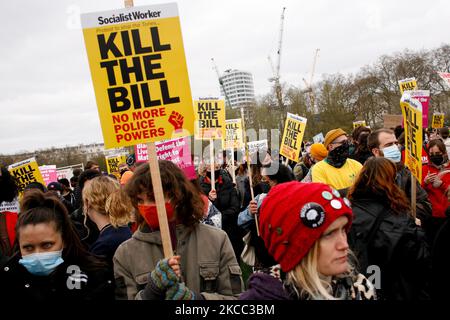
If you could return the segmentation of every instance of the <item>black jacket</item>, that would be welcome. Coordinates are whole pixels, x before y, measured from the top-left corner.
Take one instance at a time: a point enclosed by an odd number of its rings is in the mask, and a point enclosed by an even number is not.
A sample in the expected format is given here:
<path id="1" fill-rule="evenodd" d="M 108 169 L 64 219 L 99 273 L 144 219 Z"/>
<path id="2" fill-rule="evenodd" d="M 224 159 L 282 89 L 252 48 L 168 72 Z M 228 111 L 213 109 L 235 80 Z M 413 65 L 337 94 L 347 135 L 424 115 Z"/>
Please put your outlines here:
<path id="1" fill-rule="evenodd" d="M 55 271 L 48 276 L 35 276 L 28 272 L 19 262 L 20 256 L 16 254 L 6 263 L 1 266 L 0 273 L 0 301 L 11 300 L 17 301 L 18 297 L 23 301 L 62 301 L 85 300 L 114 300 L 114 280 L 112 271 L 107 268 L 99 268 L 94 271 L 85 272 L 82 267 L 79 272 L 68 267 L 77 264 L 65 262 L 58 266 Z"/>
<path id="2" fill-rule="evenodd" d="M 432 299 L 435 300 L 448 301 L 450 298 L 450 278 L 447 276 L 450 269 L 450 252 L 449 248 L 450 242 L 450 218 L 447 217 L 444 223 L 437 233 L 432 250 L 432 270 L 433 268 L 432 277 Z"/>
<path id="3" fill-rule="evenodd" d="M 216 179 L 217 179 L 215 184 L 217 196 L 216 200 L 213 203 L 216 208 L 222 213 L 222 229 L 227 233 L 229 237 L 238 260 L 244 245 L 242 240 L 243 234 L 243 230 L 240 229 L 237 224 L 237 220 L 240 210 L 240 201 L 239 194 L 232 181 L 230 175 L 221 169 L 220 174 Z M 200 180 L 200 185 L 205 195 L 208 196 L 211 189 L 211 184 L 204 178 Z"/>
<path id="4" fill-rule="evenodd" d="M 423 229 L 427 232 L 427 228 L 432 216 L 432 206 L 430 201 L 429 201 L 427 192 L 421 187 L 420 181 L 416 181 L 416 212 L 417 218 L 421 220 Z M 397 185 L 403 190 L 404 190 L 408 198 L 411 199 L 411 172 L 407 167 L 400 163 L 397 163 Z"/>
<path id="5" fill-rule="evenodd" d="M 392 211 L 389 204 L 373 195 L 363 199 L 352 199 L 352 205 L 354 217 L 349 236 L 349 245 L 358 257 L 360 254 L 357 249 L 367 236 L 375 222 L 376 216 L 386 210 L 390 210 L 381 222 L 372 240 L 366 247 L 368 264 L 378 266 L 381 273 L 381 286 L 377 291 L 378 299 L 397 300 L 406 300 L 429 299 L 429 290 L 431 271 L 431 259 L 428 245 L 422 229 L 416 225 L 413 219 L 405 213 L 398 214 Z M 358 270 L 369 278 L 372 274 L 366 270 Z"/>

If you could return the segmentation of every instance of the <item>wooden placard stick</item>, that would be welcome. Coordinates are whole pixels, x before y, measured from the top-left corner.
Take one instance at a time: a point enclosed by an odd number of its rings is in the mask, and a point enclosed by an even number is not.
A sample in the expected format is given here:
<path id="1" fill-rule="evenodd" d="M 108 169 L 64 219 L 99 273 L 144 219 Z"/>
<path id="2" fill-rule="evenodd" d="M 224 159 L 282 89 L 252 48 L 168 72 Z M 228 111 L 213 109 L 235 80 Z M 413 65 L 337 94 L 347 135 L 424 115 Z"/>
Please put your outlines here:
<path id="1" fill-rule="evenodd" d="M 173 256 L 173 252 L 168 223 L 166 210 L 165 205 L 165 199 L 161 179 L 159 165 L 156 152 L 156 147 L 154 141 L 147 144 L 148 150 L 148 155 L 150 171 L 150 175 L 152 183 L 154 195 L 157 211 L 159 223 L 161 238 L 163 247 L 164 257 L 169 258 Z"/>
<path id="2" fill-rule="evenodd" d="M 411 207 L 413 218 L 416 219 L 416 180 L 415 176 L 411 173 Z"/>
<path id="3" fill-rule="evenodd" d="M 245 125 L 244 112 L 242 107 L 241 109 L 242 127 L 243 135 L 244 149 L 245 153 L 248 172 L 249 181 L 251 196 L 251 200 L 254 201 L 254 195 L 252 179 L 252 173 L 250 163 L 249 165 L 250 160 L 247 143 L 247 139 Z M 257 233 L 258 237 L 260 235 L 258 217 L 256 213 L 255 216 L 255 221 Z"/>
<path id="4" fill-rule="evenodd" d="M 215 173 L 214 154 L 214 143 L 213 139 L 210 139 L 210 161 L 211 179 L 211 190 L 215 190 Z"/>

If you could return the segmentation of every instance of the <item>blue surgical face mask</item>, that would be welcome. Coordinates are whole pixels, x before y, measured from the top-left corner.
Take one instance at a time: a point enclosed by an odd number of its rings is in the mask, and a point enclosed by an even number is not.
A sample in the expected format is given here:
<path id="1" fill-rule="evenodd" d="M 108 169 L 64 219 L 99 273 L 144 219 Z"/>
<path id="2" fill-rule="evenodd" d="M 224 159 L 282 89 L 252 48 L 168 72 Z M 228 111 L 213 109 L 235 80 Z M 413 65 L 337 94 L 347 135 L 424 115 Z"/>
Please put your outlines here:
<path id="1" fill-rule="evenodd" d="M 401 161 L 401 153 L 397 145 L 394 144 L 394 145 L 381 149 L 383 151 L 384 157 L 396 163 L 397 163 Z"/>
<path id="2" fill-rule="evenodd" d="M 56 267 L 63 263 L 64 261 L 61 256 L 62 256 L 62 250 L 58 251 L 54 251 L 41 253 L 36 253 L 23 256 L 19 261 L 19 264 L 23 265 L 31 274 L 39 276 L 46 276 L 56 269 Z"/>

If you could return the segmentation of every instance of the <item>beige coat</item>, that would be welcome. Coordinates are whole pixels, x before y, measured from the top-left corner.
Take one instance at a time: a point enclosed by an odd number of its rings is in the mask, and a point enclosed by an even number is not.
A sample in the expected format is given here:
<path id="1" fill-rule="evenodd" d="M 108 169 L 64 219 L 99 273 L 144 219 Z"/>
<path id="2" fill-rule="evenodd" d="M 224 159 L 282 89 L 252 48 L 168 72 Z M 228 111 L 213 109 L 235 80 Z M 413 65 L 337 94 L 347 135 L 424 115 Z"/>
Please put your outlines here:
<path id="1" fill-rule="evenodd" d="M 182 225 L 176 226 L 177 242 L 176 254 L 181 256 L 182 277 L 187 287 L 197 293 L 201 293 L 205 299 L 236 299 L 243 289 L 243 283 L 241 275 L 241 271 L 230 242 L 226 233 L 218 228 L 202 224 L 198 224 L 190 229 Z M 162 244 L 159 231 L 146 233 L 138 229 L 131 239 L 127 240 L 118 247 L 113 259 L 116 284 L 116 299 L 140 299 L 140 291 L 144 289 L 148 281 L 150 273 L 155 267 L 158 261 L 163 258 Z"/>

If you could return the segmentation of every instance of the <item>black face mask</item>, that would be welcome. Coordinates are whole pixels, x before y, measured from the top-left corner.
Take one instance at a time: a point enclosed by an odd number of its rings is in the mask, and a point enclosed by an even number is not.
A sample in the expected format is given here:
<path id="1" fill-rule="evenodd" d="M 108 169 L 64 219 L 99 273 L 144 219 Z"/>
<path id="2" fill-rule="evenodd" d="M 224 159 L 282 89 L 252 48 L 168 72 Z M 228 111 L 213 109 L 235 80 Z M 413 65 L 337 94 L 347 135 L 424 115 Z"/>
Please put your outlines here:
<path id="1" fill-rule="evenodd" d="M 431 155 L 429 158 L 432 163 L 437 166 L 438 166 L 442 165 L 445 161 L 444 155 Z"/>
<path id="2" fill-rule="evenodd" d="M 344 142 L 342 145 L 330 151 L 329 152 L 327 158 L 327 163 L 336 168 L 341 168 L 345 163 L 349 155 L 349 146 L 348 142 Z"/>

